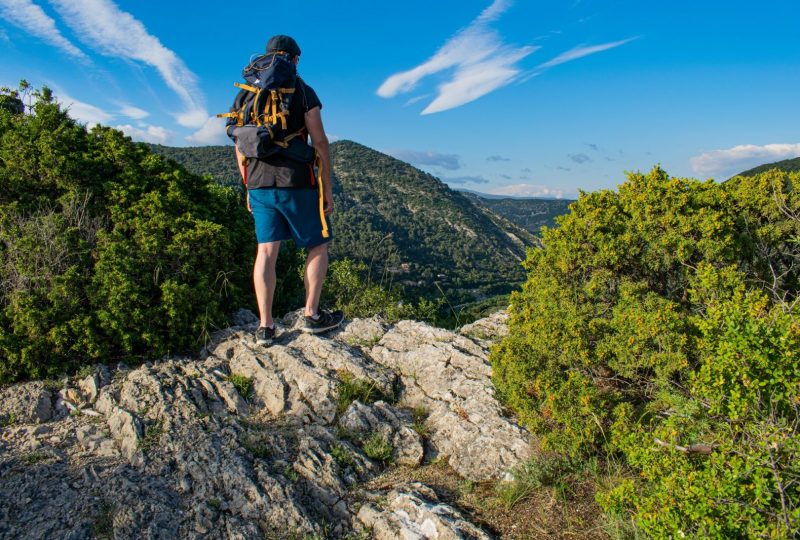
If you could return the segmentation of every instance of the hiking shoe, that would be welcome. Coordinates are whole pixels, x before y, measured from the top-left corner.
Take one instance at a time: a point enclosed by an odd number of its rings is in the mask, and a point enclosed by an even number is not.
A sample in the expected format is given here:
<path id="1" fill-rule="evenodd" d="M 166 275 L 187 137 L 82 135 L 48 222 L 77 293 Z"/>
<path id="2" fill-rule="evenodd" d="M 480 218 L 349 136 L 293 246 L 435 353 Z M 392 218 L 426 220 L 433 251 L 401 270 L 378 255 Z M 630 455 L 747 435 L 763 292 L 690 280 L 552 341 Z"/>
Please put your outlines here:
<path id="1" fill-rule="evenodd" d="M 275 328 L 273 324 L 273 327 L 259 327 L 255 334 L 256 340 L 256 344 L 266 346 L 271 345 L 274 338 L 275 332 Z"/>
<path id="2" fill-rule="evenodd" d="M 305 324 L 301 330 L 304 332 L 309 333 L 316 334 L 328 331 L 337 327 L 343 322 L 343 312 L 339 311 L 330 312 L 329 310 L 320 309 L 316 318 L 307 316 L 304 317 Z"/>

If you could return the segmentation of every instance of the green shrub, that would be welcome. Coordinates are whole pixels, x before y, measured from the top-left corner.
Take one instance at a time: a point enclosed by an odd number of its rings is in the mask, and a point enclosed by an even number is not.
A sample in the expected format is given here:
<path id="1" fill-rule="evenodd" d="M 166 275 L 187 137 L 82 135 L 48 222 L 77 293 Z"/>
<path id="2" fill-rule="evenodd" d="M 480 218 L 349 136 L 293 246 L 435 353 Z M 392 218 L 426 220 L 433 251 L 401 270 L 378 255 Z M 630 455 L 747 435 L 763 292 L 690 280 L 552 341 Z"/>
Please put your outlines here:
<path id="1" fill-rule="evenodd" d="M 526 263 L 528 279 L 521 292 L 512 295 L 509 334 L 492 352 L 493 378 L 504 399 L 541 438 L 544 447 L 574 458 L 620 456 L 630 471 L 598 496 L 608 515 L 626 530 L 631 522 L 651 537 L 790 537 L 800 531 L 800 446 L 800 369 L 796 358 L 800 347 L 800 326 L 796 323 L 800 253 L 800 198 L 795 189 L 800 175 L 773 171 L 749 178 L 737 177 L 725 184 L 671 178 L 658 168 L 646 175 L 632 173 L 619 190 L 583 194 L 556 228 L 543 230 L 542 249 L 530 251 Z"/>
<path id="2" fill-rule="evenodd" d="M 188 172 L 177 164 L 151 153 L 144 144 L 136 144 L 117 130 L 98 126 L 90 131 L 70 118 L 46 88 L 36 93 L 24 84 L 20 92 L 2 89 L 5 101 L 23 98 L 31 103 L 31 110 L 23 113 L 11 107 L 0 107 L 0 382 L 74 372 L 80 365 L 108 358 L 135 360 L 193 351 L 203 345 L 211 332 L 226 325 L 228 314 L 241 306 L 245 294 L 250 292 L 250 268 L 255 238 L 240 193 Z"/>
<path id="3" fill-rule="evenodd" d="M 323 292 L 323 302 L 343 311 L 346 318 L 378 316 L 391 322 L 406 318 L 434 323 L 441 304 L 423 298 L 414 303 L 405 298 L 400 288 L 385 280 L 376 283 L 372 281 L 369 267 L 364 262 L 355 262 L 349 259 L 342 259 L 331 263 L 328 275 Z"/>

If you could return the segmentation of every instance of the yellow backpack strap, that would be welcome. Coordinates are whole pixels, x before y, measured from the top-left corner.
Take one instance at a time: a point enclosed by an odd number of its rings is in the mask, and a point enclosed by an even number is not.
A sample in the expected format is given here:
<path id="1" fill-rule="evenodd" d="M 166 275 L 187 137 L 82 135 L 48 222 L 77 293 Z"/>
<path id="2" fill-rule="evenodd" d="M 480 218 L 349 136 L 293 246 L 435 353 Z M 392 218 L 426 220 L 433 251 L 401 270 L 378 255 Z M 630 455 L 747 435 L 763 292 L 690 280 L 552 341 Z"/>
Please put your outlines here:
<path id="1" fill-rule="evenodd" d="M 330 234 L 328 228 L 327 220 L 324 211 L 324 197 L 323 174 L 323 164 L 319 153 L 315 153 L 315 160 L 314 162 L 317 168 L 317 178 L 319 194 L 319 212 L 322 228 L 321 233 L 323 238 L 329 238 Z"/>
<path id="2" fill-rule="evenodd" d="M 234 86 L 249 91 L 253 93 L 258 93 L 259 89 L 256 87 L 250 85 L 244 84 L 238 82 L 234 82 Z"/>
<path id="3" fill-rule="evenodd" d="M 253 118 L 252 119 L 254 124 L 258 126 L 262 125 L 262 115 L 259 113 L 260 109 L 259 104 L 262 96 L 266 96 L 267 100 L 269 99 L 269 93 L 261 90 L 256 93 L 253 104 L 252 111 Z"/>

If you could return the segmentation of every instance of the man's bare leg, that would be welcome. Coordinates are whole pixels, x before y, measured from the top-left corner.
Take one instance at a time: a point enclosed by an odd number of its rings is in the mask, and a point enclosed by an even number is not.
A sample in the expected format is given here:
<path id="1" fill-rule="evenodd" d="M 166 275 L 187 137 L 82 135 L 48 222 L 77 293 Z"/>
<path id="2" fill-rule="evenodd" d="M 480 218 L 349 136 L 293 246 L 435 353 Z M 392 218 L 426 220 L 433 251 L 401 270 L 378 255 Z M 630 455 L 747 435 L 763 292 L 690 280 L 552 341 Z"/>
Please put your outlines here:
<path id="1" fill-rule="evenodd" d="M 275 242 L 261 243 L 257 245 L 257 253 L 253 273 L 253 278 L 260 318 L 260 327 L 270 327 L 273 325 L 272 310 L 272 304 L 276 286 L 276 264 L 281 242 L 277 241 Z"/>
<path id="2" fill-rule="evenodd" d="M 318 314 L 319 304 L 323 283 L 327 274 L 328 264 L 328 251 L 327 242 L 309 249 L 305 268 L 304 279 L 306 294 L 305 316 L 313 316 Z"/>

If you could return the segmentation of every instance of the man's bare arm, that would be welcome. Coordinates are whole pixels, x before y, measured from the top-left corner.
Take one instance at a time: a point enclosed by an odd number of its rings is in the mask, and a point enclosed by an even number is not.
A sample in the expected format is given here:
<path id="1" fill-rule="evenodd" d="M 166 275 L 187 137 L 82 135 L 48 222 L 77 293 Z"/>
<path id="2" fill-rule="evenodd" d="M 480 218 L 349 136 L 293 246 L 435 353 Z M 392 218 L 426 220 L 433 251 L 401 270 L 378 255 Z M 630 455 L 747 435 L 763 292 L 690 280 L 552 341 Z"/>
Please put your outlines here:
<path id="1" fill-rule="evenodd" d="M 330 213 L 333 209 L 333 205 L 329 143 L 323 127 L 320 108 L 314 107 L 305 113 L 305 124 L 311 138 L 312 144 L 320 157 L 322 164 L 322 176 L 324 189 L 325 209 L 325 213 Z"/>
<path id="2" fill-rule="evenodd" d="M 239 172 L 244 180 L 244 164 L 241 153 L 239 152 L 238 147 L 234 146 L 236 155 L 236 159 Z M 252 210 L 249 201 L 249 193 L 245 185 L 246 203 L 248 211 L 252 212 Z"/>

